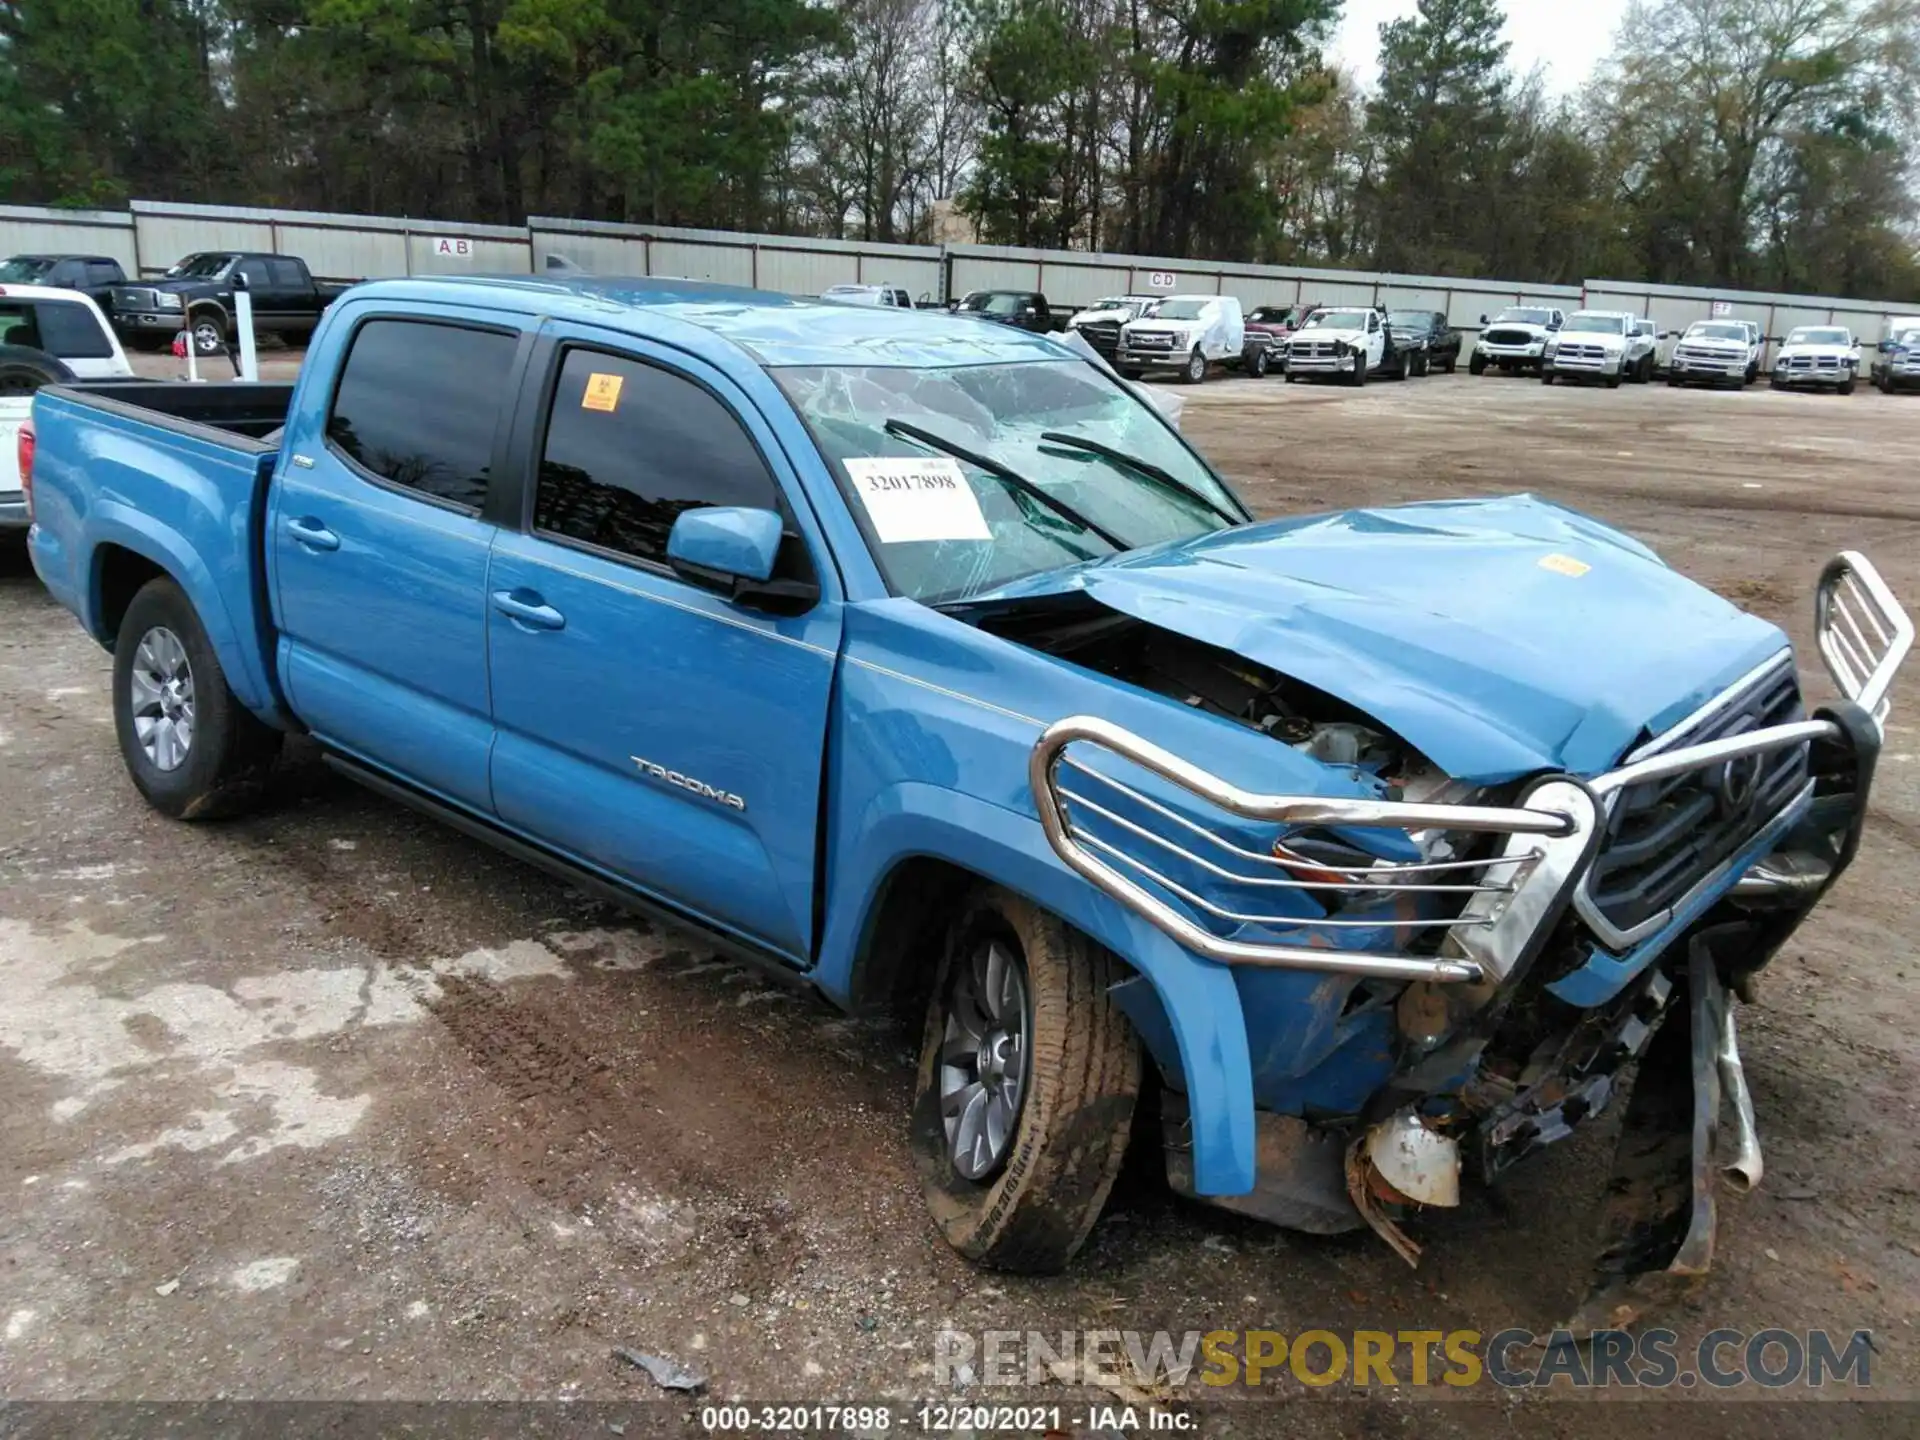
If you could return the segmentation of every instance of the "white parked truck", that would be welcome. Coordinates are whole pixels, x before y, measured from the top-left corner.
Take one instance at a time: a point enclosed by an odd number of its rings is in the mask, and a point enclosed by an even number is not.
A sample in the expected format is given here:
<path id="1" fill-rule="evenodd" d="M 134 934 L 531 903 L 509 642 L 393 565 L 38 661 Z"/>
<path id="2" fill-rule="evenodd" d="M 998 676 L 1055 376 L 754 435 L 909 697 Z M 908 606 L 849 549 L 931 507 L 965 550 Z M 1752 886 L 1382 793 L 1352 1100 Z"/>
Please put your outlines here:
<path id="1" fill-rule="evenodd" d="M 89 296 L 70 289 L 33 285 L 0 284 L 0 535 L 28 528 L 28 509 L 20 476 L 21 431 L 30 414 L 33 395 L 43 384 L 133 377 L 122 347 L 101 309 Z"/>
<path id="2" fill-rule="evenodd" d="M 1482 329 L 1469 360 L 1469 372 L 1477 376 L 1494 367 L 1506 372 L 1523 371 L 1540 372 L 1547 344 L 1565 323 L 1565 311 L 1554 307 L 1514 306 L 1503 309 L 1491 318 L 1481 316 Z"/>
<path id="3" fill-rule="evenodd" d="M 1698 384 L 1746 386 L 1758 376 L 1764 347 L 1759 327 L 1750 322 L 1731 320 L 1707 320 L 1692 323 L 1677 342 L 1668 365 L 1668 386 Z"/>
<path id="4" fill-rule="evenodd" d="M 1310 377 L 1337 378 L 1351 385 L 1363 385 L 1370 375 L 1406 379 L 1413 352 L 1396 344 L 1380 310 L 1366 307 L 1328 307 L 1312 312 L 1289 339 L 1285 377 L 1289 384 Z"/>
<path id="5" fill-rule="evenodd" d="M 1242 307 L 1236 296 L 1202 295 L 1173 295 L 1162 302 L 1153 316 L 1129 321 L 1122 328 L 1114 364 L 1125 378 L 1136 379 L 1149 370 L 1175 370 L 1183 382 L 1197 384 L 1204 380 L 1211 365 L 1240 365 L 1248 359 Z M 1261 374 L 1265 369 L 1265 350 L 1261 346 L 1259 366 Z"/>
<path id="6" fill-rule="evenodd" d="M 1596 379 L 1615 389 L 1625 380 L 1643 384 L 1652 377 L 1656 341 L 1641 329 L 1641 318 L 1629 312 L 1584 310 L 1567 317 L 1561 329 L 1548 340 L 1542 355 L 1541 379 L 1550 386 L 1556 379 Z"/>
<path id="7" fill-rule="evenodd" d="M 1776 390 L 1798 387 L 1832 389 L 1843 395 L 1852 394 L 1856 386 L 1861 358 L 1858 342 L 1851 330 L 1843 326 L 1807 326 L 1790 330 L 1774 362 L 1769 385 Z"/>

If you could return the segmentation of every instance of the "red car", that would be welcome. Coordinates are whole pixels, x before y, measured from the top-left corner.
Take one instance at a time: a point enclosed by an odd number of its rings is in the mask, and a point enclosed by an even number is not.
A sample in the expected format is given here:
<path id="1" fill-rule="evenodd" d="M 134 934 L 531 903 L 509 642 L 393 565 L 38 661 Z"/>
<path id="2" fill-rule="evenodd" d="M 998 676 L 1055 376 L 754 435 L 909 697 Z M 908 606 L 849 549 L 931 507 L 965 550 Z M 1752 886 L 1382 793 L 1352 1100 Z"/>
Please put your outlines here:
<path id="1" fill-rule="evenodd" d="M 1284 370 L 1287 340 L 1305 317 L 1322 307 L 1318 305 L 1274 306 L 1256 306 L 1245 315 L 1245 330 L 1248 337 L 1263 336 L 1268 337 L 1270 353 L 1275 357 L 1274 368 Z"/>

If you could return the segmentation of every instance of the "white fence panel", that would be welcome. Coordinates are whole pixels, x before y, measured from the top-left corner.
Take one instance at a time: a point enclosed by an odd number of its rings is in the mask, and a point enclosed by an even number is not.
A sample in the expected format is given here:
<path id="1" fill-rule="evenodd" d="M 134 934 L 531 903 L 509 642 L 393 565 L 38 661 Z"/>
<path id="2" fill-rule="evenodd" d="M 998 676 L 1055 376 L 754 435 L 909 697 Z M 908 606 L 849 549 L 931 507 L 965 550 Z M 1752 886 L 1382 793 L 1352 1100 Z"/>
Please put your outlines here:
<path id="1" fill-rule="evenodd" d="M 98 255 L 117 260 L 130 275 L 137 271 L 137 254 L 132 216 L 126 212 L 69 210 L 32 206 L 0 206 L 0 259 L 23 253 L 58 253 Z"/>

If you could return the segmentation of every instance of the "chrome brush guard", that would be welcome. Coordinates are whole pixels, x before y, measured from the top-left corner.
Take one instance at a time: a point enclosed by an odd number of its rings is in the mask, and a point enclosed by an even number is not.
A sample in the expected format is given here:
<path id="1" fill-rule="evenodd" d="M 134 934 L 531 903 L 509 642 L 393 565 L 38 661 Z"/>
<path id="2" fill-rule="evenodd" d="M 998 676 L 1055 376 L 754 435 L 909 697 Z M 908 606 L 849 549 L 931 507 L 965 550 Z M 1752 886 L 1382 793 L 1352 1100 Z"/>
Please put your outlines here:
<path id="1" fill-rule="evenodd" d="M 1183 946 L 1220 963 L 1411 980 L 1466 982 L 1503 979 L 1559 914 L 1591 863 L 1607 804 L 1629 786 L 1820 740 L 1843 740 L 1842 727 L 1825 719 L 1794 721 L 1653 755 L 1587 781 L 1552 776 L 1532 784 L 1517 806 L 1454 805 L 1259 793 L 1241 788 L 1125 729 L 1095 717 L 1075 715 L 1047 727 L 1030 754 L 1029 779 L 1038 815 L 1054 853 L 1075 872 Z M 1847 551 L 1828 564 L 1820 582 L 1816 609 L 1818 645 L 1841 692 L 1883 724 L 1892 680 L 1913 642 L 1914 627 L 1870 561 Z M 1496 835 L 1505 838 L 1488 857 L 1343 866 L 1252 848 L 1075 756 L 1081 749 L 1113 755 L 1228 816 L 1276 828 L 1275 843 L 1299 826 Z M 1331 894 L 1393 904 L 1393 914 L 1362 917 L 1273 913 L 1258 903 L 1278 896 L 1309 901 Z M 1393 931 L 1396 949 L 1340 949 L 1341 931 Z M 1449 918 L 1404 912 L 1464 900 Z M 1185 885 L 1166 872 L 1177 863 L 1193 881 Z M 1438 945 L 1419 942 L 1438 930 Z"/>

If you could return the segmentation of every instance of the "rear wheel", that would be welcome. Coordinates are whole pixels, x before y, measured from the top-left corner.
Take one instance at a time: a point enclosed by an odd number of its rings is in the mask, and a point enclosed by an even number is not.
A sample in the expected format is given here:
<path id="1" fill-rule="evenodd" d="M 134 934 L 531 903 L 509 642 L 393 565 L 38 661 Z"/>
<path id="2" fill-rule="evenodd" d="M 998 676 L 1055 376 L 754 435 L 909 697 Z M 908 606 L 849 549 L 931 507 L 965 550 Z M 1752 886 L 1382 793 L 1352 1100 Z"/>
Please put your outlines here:
<path id="1" fill-rule="evenodd" d="M 0 345 L 0 398 L 23 398 L 31 395 L 44 385 L 68 382 L 76 378 L 71 369 L 55 356 L 35 348 L 18 345 Z"/>
<path id="2" fill-rule="evenodd" d="M 1139 1046 L 1110 993 L 1120 974 L 1109 953 L 1022 897 L 996 887 L 983 891 L 953 929 L 928 1014 L 912 1121 L 912 1147 L 930 1209 L 949 1244 L 978 1264 L 1043 1274 L 1064 1268 L 1095 1224 L 1124 1157 L 1140 1083 Z"/>
<path id="3" fill-rule="evenodd" d="M 155 809 L 176 819 L 201 820 L 237 813 L 258 795 L 281 737 L 241 706 L 228 688 L 222 668 L 194 608 L 173 579 L 151 580 L 135 595 L 121 623 L 115 647 L 113 708 L 122 757 L 137 789 Z"/>

